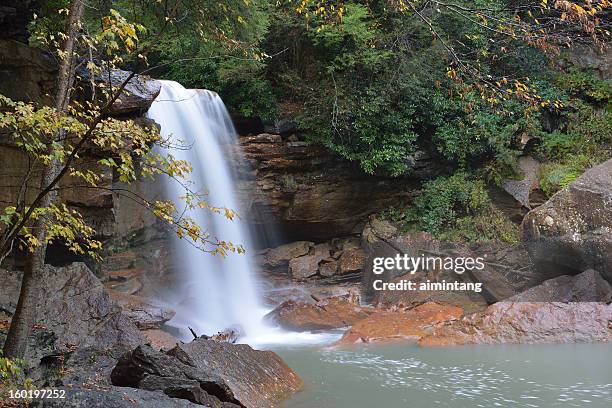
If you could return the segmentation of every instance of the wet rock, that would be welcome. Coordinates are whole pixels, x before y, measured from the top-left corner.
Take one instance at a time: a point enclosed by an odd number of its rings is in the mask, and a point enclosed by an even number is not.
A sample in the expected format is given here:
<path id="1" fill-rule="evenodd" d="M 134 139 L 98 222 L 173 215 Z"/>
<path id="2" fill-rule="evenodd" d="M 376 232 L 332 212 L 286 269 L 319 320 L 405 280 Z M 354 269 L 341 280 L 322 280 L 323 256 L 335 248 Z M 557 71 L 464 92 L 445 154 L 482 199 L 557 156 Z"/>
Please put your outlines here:
<path id="1" fill-rule="evenodd" d="M 339 267 L 338 274 L 342 275 L 361 271 L 363 269 L 365 262 L 365 254 L 363 250 L 359 248 L 344 249 L 342 253 L 339 260 Z"/>
<path id="2" fill-rule="evenodd" d="M 359 306 L 358 301 L 352 294 L 347 296 L 337 296 L 311 303 L 299 302 L 291 300 L 284 302 L 266 316 L 266 319 L 275 323 L 288 330 L 299 331 L 326 330 L 350 326 L 357 321 L 367 317 L 372 310 Z"/>
<path id="3" fill-rule="evenodd" d="M 407 311 L 381 311 L 372 314 L 368 317 L 355 323 L 343 336 L 337 343 L 339 345 L 357 343 L 400 341 L 410 340 L 416 341 L 428 334 L 428 329 L 432 324 L 457 319 L 463 315 L 463 310 L 458 307 L 440 304 L 432 302 L 428 302 Z"/>
<path id="4" fill-rule="evenodd" d="M 610 322 L 612 321 L 612 306 L 601 303 L 517 302 L 500 302 L 488 307 L 485 311 L 467 316 L 460 320 L 436 326 L 427 337 L 421 339 L 420 344 L 424 346 L 438 346 L 464 344 L 532 343 L 604 342 L 611 340 Z"/>
<path id="5" fill-rule="evenodd" d="M 612 159 L 588 170 L 574 182 L 551 197 L 546 203 L 527 214 L 521 226 L 523 240 L 538 270 L 540 281 L 562 275 L 573 275 L 590 268 L 599 271 L 608 282 L 612 282 Z"/>
<path id="6" fill-rule="evenodd" d="M 195 367 L 187 364 L 172 356 L 153 350 L 150 346 L 137 346 L 134 350 L 124 354 L 119 360 L 111 373 L 111 382 L 117 386 L 145 389 L 150 391 L 159 390 L 172 397 L 186 399 L 192 402 L 220 407 L 222 402 L 230 403 L 234 406 L 240 406 L 228 384 L 221 378 L 213 374 L 211 370 L 205 367 Z"/>
<path id="7" fill-rule="evenodd" d="M 224 330 L 210 337 L 211 340 L 222 342 L 234 343 L 241 337 L 245 335 L 244 331 L 241 326 L 236 326 Z"/>
<path id="8" fill-rule="evenodd" d="M 279 402 L 299 389 L 302 384 L 301 379 L 274 353 L 270 351 L 258 351 L 245 344 L 233 344 L 213 341 L 199 338 L 188 344 L 178 345 L 168 353 L 175 357 L 185 364 L 200 370 L 208 370 L 220 376 L 230 388 L 238 401 L 247 408 L 263 408 L 277 406 Z"/>
<path id="9" fill-rule="evenodd" d="M 594 270 L 588 270 L 578 275 L 572 276 L 565 275 L 555 278 L 547 280 L 542 283 L 508 299 L 506 301 L 519 302 L 599 302 L 610 303 L 612 300 L 612 289 L 609 283 L 602 277 L 600 273 Z"/>
<path id="10" fill-rule="evenodd" d="M 316 275 L 318 271 L 318 266 L 319 258 L 315 255 L 306 255 L 290 260 L 289 265 L 289 272 L 294 279 L 298 280 L 302 280 L 312 276 Z"/>
<path id="11" fill-rule="evenodd" d="M 160 391 L 149 391 L 131 388 L 117 387 L 100 387 L 98 388 L 65 388 L 65 399 L 47 399 L 41 400 L 35 407 L 48 408 L 131 408 L 137 407 L 142 408 L 201 408 L 202 405 L 193 403 L 185 399 L 172 398 Z"/>

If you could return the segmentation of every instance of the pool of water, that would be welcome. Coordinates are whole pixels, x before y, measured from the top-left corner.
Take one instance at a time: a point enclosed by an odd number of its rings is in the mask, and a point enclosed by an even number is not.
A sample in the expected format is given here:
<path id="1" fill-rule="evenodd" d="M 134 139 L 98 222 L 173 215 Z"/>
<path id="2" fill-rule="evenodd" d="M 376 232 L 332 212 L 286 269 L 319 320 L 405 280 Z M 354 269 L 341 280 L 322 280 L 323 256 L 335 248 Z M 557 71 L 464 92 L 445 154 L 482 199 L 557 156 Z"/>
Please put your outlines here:
<path id="1" fill-rule="evenodd" d="M 415 345 L 356 346 L 349 349 L 326 349 L 319 346 L 274 348 L 276 352 L 304 379 L 305 388 L 285 403 L 284 408 L 398 408 L 447 407 L 457 408 L 526 407 L 612 407 L 612 344 L 513 345 L 479 346 L 467 346 L 448 348 L 420 348 Z"/>

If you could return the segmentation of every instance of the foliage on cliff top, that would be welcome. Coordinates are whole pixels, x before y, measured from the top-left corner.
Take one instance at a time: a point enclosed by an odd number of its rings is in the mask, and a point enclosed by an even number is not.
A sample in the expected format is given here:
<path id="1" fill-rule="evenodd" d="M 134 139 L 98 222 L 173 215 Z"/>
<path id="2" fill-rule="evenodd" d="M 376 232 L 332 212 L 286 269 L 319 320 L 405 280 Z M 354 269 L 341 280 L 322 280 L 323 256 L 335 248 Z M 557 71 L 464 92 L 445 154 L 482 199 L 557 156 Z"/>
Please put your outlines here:
<path id="1" fill-rule="evenodd" d="M 557 54 L 567 42 L 602 44 L 609 39 L 608 1 L 514 2 L 507 0 L 455 1 L 451 2 L 358 0 L 335 2 L 311 0 L 269 2 L 262 0 L 245 1 L 171 0 L 160 2 L 138 2 L 118 0 L 109 3 L 131 20 L 148 27 L 150 34 L 167 25 L 171 28 L 162 35 L 143 34 L 142 42 L 153 48 L 148 61 L 161 65 L 154 75 L 176 80 L 188 87 L 216 89 L 232 110 L 261 118 L 269 124 L 282 117 L 297 119 L 310 142 L 321 144 L 342 157 L 359 163 L 366 173 L 398 176 L 409 172 L 415 150 L 427 149 L 451 164 L 465 169 L 484 168 L 490 180 L 498 181 L 513 174 L 523 135 L 540 133 L 542 116 L 568 109 L 557 96 L 560 85 L 551 80 L 556 71 L 548 65 L 548 56 Z M 601 89 L 592 89 L 582 95 L 593 101 L 601 97 Z M 585 79 L 577 76 L 568 83 L 583 88 Z M 141 62 L 126 60 L 127 65 L 136 66 Z"/>

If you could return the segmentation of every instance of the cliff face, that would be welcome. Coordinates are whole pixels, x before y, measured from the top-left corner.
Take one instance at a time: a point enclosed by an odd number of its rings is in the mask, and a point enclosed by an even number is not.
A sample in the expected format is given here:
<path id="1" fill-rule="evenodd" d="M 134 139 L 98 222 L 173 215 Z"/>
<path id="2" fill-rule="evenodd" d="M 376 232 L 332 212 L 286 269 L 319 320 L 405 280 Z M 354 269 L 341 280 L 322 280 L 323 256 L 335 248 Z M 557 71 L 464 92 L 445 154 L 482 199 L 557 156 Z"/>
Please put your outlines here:
<path id="1" fill-rule="evenodd" d="M 243 157 L 234 151 L 234 165 L 238 175 L 238 190 L 242 208 L 247 212 L 246 218 L 259 228 L 273 224 L 287 240 L 322 240 L 360 232 L 368 215 L 403 200 L 410 200 L 418 189 L 417 178 L 431 176 L 437 169 L 431 157 L 421 152 L 415 159 L 413 171 L 410 176 L 396 179 L 366 175 L 353 163 L 341 160 L 331 155 L 322 147 L 309 145 L 294 135 L 286 137 L 280 135 L 263 133 L 255 136 L 240 137 L 240 144 L 244 153 Z"/>

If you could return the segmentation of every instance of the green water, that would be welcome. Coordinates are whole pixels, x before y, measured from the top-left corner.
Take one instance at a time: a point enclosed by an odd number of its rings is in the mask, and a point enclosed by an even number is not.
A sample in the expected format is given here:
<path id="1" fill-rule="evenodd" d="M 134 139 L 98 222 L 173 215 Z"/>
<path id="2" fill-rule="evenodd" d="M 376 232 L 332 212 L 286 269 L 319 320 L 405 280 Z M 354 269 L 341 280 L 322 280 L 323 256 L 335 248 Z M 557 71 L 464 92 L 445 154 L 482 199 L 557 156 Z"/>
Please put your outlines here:
<path id="1" fill-rule="evenodd" d="M 409 345 L 375 346 L 363 346 L 342 350 L 327 350 L 319 348 L 288 348 L 275 350 L 305 381 L 304 389 L 286 403 L 283 408 L 392 408 L 451 407 L 455 408 L 530 407 L 612 407 L 612 344 L 564 344 L 560 345 L 482 346 L 469 346 L 449 348 L 421 348 Z"/>

